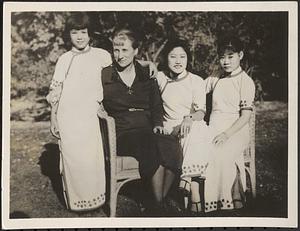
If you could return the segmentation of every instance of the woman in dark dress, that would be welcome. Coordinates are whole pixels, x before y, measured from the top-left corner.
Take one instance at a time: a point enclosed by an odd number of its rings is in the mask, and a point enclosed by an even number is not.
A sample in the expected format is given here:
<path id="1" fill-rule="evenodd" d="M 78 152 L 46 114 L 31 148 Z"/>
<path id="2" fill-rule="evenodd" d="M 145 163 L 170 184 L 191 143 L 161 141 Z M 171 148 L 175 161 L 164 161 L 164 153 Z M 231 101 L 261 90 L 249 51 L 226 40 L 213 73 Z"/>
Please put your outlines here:
<path id="1" fill-rule="evenodd" d="M 123 28 L 116 31 L 113 37 L 113 48 L 114 62 L 112 66 L 103 69 L 102 76 L 103 93 L 104 95 L 103 104 L 108 114 L 114 118 L 116 123 L 117 143 L 117 151 L 118 155 L 135 157 L 139 163 L 139 170 L 142 180 L 151 183 L 152 190 L 155 202 L 155 208 L 162 208 L 164 200 L 176 176 L 181 174 L 182 154 L 177 137 L 166 135 L 163 126 L 163 109 L 158 86 L 155 78 L 149 78 L 149 71 L 134 60 L 138 52 L 138 42 L 136 34 L 130 29 Z"/>

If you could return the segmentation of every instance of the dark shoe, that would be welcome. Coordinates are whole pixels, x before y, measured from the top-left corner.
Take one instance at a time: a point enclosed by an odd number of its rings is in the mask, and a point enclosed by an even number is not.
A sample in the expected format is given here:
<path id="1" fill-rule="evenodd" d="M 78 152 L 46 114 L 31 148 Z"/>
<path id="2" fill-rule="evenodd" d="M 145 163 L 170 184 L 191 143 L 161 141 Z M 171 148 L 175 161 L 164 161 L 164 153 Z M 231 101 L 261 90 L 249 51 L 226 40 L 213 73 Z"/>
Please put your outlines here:
<path id="1" fill-rule="evenodd" d="M 178 189 L 179 198 L 179 202 L 181 207 L 181 209 L 186 210 L 188 207 L 188 203 L 190 199 L 191 195 L 191 183 L 187 180 L 183 178 L 181 178 L 180 185 L 181 185 Z"/>
<path id="2" fill-rule="evenodd" d="M 163 210 L 164 216 L 169 217 L 174 217 L 182 215 L 183 211 L 183 210 L 177 202 L 169 198 L 165 198 L 163 202 Z"/>
<path id="3" fill-rule="evenodd" d="M 157 202 L 155 203 L 151 206 L 145 209 L 143 213 L 144 213 L 145 216 L 150 217 L 161 217 L 165 216 L 165 210 L 162 202 Z"/>

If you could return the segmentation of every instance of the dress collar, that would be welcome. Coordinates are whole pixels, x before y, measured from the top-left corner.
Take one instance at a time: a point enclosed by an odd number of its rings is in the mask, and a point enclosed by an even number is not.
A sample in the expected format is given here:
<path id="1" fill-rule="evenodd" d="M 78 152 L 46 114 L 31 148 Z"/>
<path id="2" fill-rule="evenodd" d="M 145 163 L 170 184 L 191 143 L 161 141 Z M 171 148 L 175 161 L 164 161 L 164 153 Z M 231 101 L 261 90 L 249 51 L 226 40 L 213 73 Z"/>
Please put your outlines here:
<path id="1" fill-rule="evenodd" d="M 88 44 L 83 50 L 79 50 L 73 46 L 71 50 L 73 53 L 77 54 L 81 54 L 89 52 L 91 49 L 91 48 Z"/>
<path id="2" fill-rule="evenodd" d="M 239 66 L 238 68 L 231 72 L 230 77 L 232 77 L 237 75 L 241 73 L 242 72 L 242 68 Z"/>
<path id="3" fill-rule="evenodd" d="M 188 76 L 189 72 L 186 70 L 185 70 L 176 77 L 178 78 L 173 79 L 169 77 L 169 73 L 165 73 L 165 74 L 167 77 L 168 82 L 175 82 L 180 81 L 184 79 Z"/>
<path id="4" fill-rule="evenodd" d="M 220 78 L 231 78 L 235 77 L 239 75 L 244 71 L 242 69 L 239 65 L 239 67 L 230 73 L 226 73 L 226 72 L 223 73 Z"/>

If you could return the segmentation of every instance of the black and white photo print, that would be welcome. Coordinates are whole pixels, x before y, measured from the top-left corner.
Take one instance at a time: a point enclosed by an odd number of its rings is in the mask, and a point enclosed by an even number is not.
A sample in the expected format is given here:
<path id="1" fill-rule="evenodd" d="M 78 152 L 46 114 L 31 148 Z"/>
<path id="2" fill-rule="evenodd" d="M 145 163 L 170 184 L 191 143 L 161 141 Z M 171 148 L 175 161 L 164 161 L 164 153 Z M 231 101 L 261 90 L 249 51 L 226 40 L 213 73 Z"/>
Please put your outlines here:
<path id="1" fill-rule="evenodd" d="M 280 2 L 81 2 L 5 2 L 3 10 L 2 137 L 2 228 L 7 229 L 79 228 L 174 227 L 297 227 L 298 166 L 297 159 L 298 30 L 297 22 L 298 6 L 295 1 Z"/>

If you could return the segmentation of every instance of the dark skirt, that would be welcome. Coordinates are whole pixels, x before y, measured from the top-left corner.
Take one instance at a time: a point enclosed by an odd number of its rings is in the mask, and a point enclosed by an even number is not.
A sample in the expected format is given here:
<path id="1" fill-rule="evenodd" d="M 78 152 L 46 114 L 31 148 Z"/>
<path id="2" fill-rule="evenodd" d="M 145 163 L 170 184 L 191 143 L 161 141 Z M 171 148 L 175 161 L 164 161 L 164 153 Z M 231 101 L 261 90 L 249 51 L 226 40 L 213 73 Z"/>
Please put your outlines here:
<path id="1" fill-rule="evenodd" d="M 117 156 L 131 156 L 137 159 L 139 163 L 139 171 L 142 178 L 148 179 L 152 177 L 160 165 L 161 165 L 169 169 L 176 174 L 181 174 L 181 168 L 183 157 L 180 145 L 177 138 L 173 136 L 167 135 L 154 134 L 151 129 L 141 129 L 137 130 L 134 130 L 117 133 Z"/>

